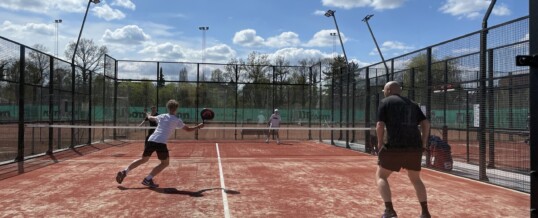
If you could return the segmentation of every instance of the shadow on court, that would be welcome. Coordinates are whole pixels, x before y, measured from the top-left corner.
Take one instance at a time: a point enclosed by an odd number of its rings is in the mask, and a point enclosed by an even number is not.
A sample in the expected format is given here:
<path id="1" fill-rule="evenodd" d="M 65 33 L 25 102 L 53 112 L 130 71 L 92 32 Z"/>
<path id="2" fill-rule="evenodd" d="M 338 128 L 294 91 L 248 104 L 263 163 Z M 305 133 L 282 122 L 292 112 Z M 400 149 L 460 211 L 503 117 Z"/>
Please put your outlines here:
<path id="1" fill-rule="evenodd" d="M 176 188 L 158 188 L 138 187 L 133 187 L 133 188 L 122 186 L 121 185 L 117 188 L 123 191 L 124 190 L 133 190 L 148 189 L 154 191 L 158 193 L 167 194 L 173 194 L 186 195 L 192 197 L 202 197 L 205 195 L 202 193 L 209 191 L 218 190 L 222 190 L 222 188 L 211 188 L 203 189 L 196 191 L 194 191 L 180 190 Z M 225 189 L 225 193 L 234 195 L 236 194 L 240 194 L 240 192 L 238 191 Z"/>

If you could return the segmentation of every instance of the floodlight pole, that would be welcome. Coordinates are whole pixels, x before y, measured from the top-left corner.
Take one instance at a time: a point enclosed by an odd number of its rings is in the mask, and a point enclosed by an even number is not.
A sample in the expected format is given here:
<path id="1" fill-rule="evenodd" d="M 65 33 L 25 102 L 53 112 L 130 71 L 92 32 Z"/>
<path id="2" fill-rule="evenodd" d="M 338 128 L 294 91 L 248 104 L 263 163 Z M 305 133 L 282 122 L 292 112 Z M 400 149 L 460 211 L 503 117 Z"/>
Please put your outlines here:
<path id="1" fill-rule="evenodd" d="M 335 16 L 335 11 L 331 10 L 328 10 L 325 14 L 326 17 L 333 17 L 333 18 L 337 32 L 341 46 L 345 60 L 346 64 L 346 70 L 349 66 L 347 65 L 349 64 L 346 53 L 344 47 L 343 43 L 339 29 Z"/>
<path id="2" fill-rule="evenodd" d="M 57 53 L 59 52 L 58 47 L 58 32 L 59 24 L 62 23 L 62 19 L 57 19 L 55 20 L 56 38 L 56 56 L 57 58 L 59 54 Z"/>
<path id="3" fill-rule="evenodd" d="M 371 15 L 367 15 L 362 21 L 366 23 L 370 33 L 372 37 L 376 47 L 384 65 L 386 72 L 386 78 L 388 82 L 389 80 L 389 69 L 386 63 L 383 55 L 379 47 L 375 37 L 368 22 L 369 19 L 374 16 L 372 13 Z"/>
<path id="4" fill-rule="evenodd" d="M 332 36 L 333 46 L 333 58 L 335 58 L 336 50 L 336 39 L 337 33 L 333 32 L 331 32 L 330 35 Z"/>
<path id="5" fill-rule="evenodd" d="M 333 17 L 333 18 L 337 32 L 342 49 L 343 54 L 344 56 L 346 67 L 346 73 L 349 74 L 351 73 L 349 64 L 341 36 L 337 22 L 335 16 L 335 11 L 331 10 L 328 10 L 325 14 L 326 17 Z M 348 137 L 350 131 L 346 130 L 346 148 L 350 148 Z M 344 114 L 341 111 L 340 117 L 341 121 L 342 121 L 342 114 Z M 340 130 L 340 138 L 342 138 L 342 130 Z M 341 89 L 341 94 L 343 90 L 343 86 Z M 339 109 L 342 111 L 342 107 Z M 346 123 L 346 125 L 349 125 L 349 123 Z M 341 100 L 342 103 L 342 98 L 340 98 Z M 342 122 L 339 123 L 342 125 Z M 345 119 L 349 119 L 348 117 Z"/>
<path id="6" fill-rule="evenodd" d="M 205 56 L 206 38 L 206 31 L 208 31 L 209 27 L 207 26 L 202 26 L 198 29 L 202 31 L 202 64 L 205 63 Z M 202 80 L 205 81 L 205 67 L 203 64 L 202 69 Z"/>
<path id="7" fill-rule="evenodd" d="M 72 76 L 71 80 L 72 84 L 72 90 L 71 88 L 72 93 L 71 112 L 71 125 L 74 125 L 75 117 L 75 93 L 75 76 L 76 72 L 75 67 L 75 59 L 77 51 L 81 36 L 87 16 L 89 9 L 90 5 L 92 2 L 96 4 L 97 4 L 101 1 L 99 0 L 89 0 L 87 6 L 83 20 L 81 27 L 76 44 L 74 50 L 72 58 L 71 66 L 72 70 Z M 74 148 L 74 143 L 75 137 L 73 137 L 74 135 L 74 130 L 72 127 L 71 132 L 71 143 L 70 148 Z M 90 118 L 90 125 L 91 123 L 91 112 L 89 116 Z M 91 129 L 89 129 L 90 133 L 89 132 L 89 136 L 91 136 Z"/>

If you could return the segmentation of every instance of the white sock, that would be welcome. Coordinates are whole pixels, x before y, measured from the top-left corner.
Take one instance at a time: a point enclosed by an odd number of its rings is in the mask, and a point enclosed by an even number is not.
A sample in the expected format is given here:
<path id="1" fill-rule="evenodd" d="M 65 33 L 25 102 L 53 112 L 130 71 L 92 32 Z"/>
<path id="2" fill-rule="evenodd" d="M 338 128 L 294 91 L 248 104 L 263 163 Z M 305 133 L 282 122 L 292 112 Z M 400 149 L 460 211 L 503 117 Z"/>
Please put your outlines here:
<path id="1" fill-rule="evenodd" d="M 150 180 L 154 177 L 152 175 L 148 175 L 146 178 L 146 180 Z"/>
<path id="2" fill-rule="evenodd" d="M 126 168 L 124 170 L 126 174 L 130 171 L 128 170 L 130 169 Z"/>

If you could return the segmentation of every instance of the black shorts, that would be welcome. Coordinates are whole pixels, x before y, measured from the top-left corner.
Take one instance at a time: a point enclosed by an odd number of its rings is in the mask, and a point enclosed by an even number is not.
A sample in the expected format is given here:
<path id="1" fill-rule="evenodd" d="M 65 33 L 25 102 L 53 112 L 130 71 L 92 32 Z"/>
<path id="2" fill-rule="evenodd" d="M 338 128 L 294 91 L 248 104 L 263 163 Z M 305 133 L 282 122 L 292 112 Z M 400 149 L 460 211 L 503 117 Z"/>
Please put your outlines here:
<path id="1" fill-rule="evenodd" d="M 142 156 L 144 157 L 148 157 L 152 155 L 153 152 L 156 152 L 159 160 L 164 160 L 168 158 L 169 158 L 169 152 L 166 144 L 149 141 L 145 144 L 145 146 L 144 151 Z"/>
<path id="2" fill-rule="evenodd" d="M 421 171 L 422 154 L 422 150 L 402 151 L 393 151 L 385 149 L 380 150 L 378 156 L 378 165 L 385 169 L 393 171 L 399 172 L 401 168 L 417 171 Z"/>

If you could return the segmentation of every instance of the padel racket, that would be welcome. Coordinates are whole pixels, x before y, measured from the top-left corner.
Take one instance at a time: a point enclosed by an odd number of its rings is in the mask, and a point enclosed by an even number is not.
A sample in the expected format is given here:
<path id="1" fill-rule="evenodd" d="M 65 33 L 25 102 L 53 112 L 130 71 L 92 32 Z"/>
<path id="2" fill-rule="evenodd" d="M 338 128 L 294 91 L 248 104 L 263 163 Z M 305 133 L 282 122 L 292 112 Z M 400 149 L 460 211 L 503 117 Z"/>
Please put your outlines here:
<path id="1" fill-rule="evenodd" d="M 205 108 L 201 110 L 200 115 L 202 119 L 202 123 L 205 123 L 206 120 L 212 120 L 214 118 L 215 114 L 210 108 Z"/>

